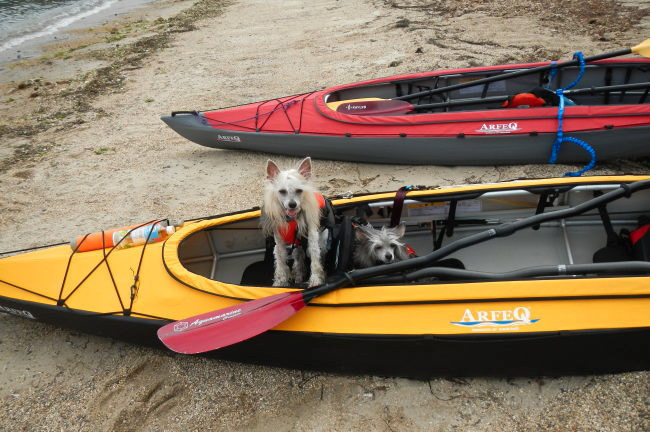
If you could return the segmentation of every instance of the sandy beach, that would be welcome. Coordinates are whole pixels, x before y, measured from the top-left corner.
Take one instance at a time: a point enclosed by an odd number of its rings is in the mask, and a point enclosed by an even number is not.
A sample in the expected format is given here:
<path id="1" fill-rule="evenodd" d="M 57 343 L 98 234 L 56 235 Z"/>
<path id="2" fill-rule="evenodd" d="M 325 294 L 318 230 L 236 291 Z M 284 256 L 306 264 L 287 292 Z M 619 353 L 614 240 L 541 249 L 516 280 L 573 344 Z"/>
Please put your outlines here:
<path id="1" fill-rule="evenodd" d="M 165 217 L 182 220 L 258 206 L 267 155 L 205 148 L 181 138 L 158 119 L 174 110 L 218 108 L 308 91 L 365 79 L 432 69 L 567 59 L 578 49 L 588 55 L 630 47 L 650 36 L 650 4 L 645 1 L 575 0 L 497 0 L 492 2 L 403 0 L 222 1 L 214 0 L 168 0 L 153 4 L 91 29 L 76 29 L 74 38 L 44 47 L 43 57 L 0 66 L 0 252 L 68 241 L 79 234 Z M 650 371 L 609 375 L 569 377 L 442 378 L 420 381 L 389 377 L 349 376 L 256 366 L 181 355 L 61 329 L 0 313 L 3 323 L 0 327 L 0 430 L 47 431 L 269 431 L 650 431 Z M 391 190 L 407 184 L 448 185 L 558 176 L 578 166 L 546 165 L 472 167 L 396 166 L 314 160 L 316 184 L 325 195 Z M 588 174 L 649 173 L 650 162 L 645 160 L 602 163 Z M 272 156 L 283 167 L 294 163 L 296 159 Z"/>

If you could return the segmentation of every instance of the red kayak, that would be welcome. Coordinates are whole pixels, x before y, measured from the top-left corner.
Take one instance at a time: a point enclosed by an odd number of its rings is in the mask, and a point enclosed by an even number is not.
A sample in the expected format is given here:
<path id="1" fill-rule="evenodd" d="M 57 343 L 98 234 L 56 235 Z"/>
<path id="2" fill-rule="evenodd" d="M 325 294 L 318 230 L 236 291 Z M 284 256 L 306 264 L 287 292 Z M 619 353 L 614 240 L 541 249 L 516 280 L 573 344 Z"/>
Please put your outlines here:
<path id="1" fill-rule="evenodd" d="M 398 164 L 477 165 L 565 162 L 593 163 L 597 160 L 649 156 L 650 116 L 650 60 L 644 58 L 591 61 L 579 58 L 563 63 L 535 63 L 437 71 L 396 76 L 333 87 L 317 91 L 223 109 L 203 111 L 178 111 L 162 118 L 172 129 L 191 141 L 213 148 L 235 149 L 340 160 Z M 612 53 L 593 58 L 611 57 Z"/>

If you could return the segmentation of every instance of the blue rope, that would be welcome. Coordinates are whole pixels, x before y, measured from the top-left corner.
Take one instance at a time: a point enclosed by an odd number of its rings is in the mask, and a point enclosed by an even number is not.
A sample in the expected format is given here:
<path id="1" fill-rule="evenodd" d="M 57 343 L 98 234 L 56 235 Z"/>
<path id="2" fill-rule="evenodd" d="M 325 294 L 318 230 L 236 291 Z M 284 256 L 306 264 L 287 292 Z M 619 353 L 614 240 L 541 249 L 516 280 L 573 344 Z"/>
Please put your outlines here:
<path id="1" fill-rule="evenodd" d="M 548 89 L 551 85 L 551 84 L 555 78 L 557 71 L 556 67 L 555 69 L 556 63 L 555 61 L 552 61 L 551 64 L 553 67 L 551 70 L 551 72 L 550 77 L 548 81 L 547 87 Z"/>
<path id="2" fill-rule="evenodd" d="M 583 55 L 581 52 L 576 52 L 573 57 L 573 59 L 578 59 L 580 66 L 580 70 L 578 75 L 574 81 L 570 84 L 562 89 L 563 90 L 567 90 L 575 86 L 581 79 L 584 74 L 585 68 L 585 63 Z"/>
<path id="3" fill-rule="evenodd" d="M 590 170 L 596 165 L 596 152 L 589 144 L 584 141 L 574 137 L 567 137 L 563 135 L 563 121 L 565 106 L 565 100 L 564 91 L 573 87 L 579 82 L 584 74 L 585 68 L 584 58 L 582 52 L 576 52 L 572 58 L 578 59 L 580 66 L 580 70 L 578 75 L 574 81 L 567 86 L 556 90 L 559 99 L 558 120 L 558 128 L 555 140 L 553 144 L 549 163 L 553 164 L 556 162 L 558 153 L 560 149 L 562 142 L 568 141 L 578 145 L 591 155 L 591 161 L 582 169 L 576 172 L 568 172 L 563 175 L 566 176 L 577 177 Z M 554 78 L 556 69 L 551 69 L 551 82 Z"/>

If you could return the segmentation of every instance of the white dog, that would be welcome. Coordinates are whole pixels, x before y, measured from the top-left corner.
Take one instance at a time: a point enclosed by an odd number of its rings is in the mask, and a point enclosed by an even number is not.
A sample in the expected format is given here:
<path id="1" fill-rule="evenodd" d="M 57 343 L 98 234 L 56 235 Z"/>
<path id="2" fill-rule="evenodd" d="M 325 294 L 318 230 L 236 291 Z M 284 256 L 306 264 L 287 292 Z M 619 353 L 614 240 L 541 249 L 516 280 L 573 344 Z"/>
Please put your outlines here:
<path id="1" fill-rule="evenodd" d="M 281 171 L 273 161 L 267 160 L 267 183 L 264 197 L 262 227 L 265 235 L 273 235 L 275 241 L 273 286 L 287 286 L 292 278 L 297 285 L 305 281 L 307 271 L 305 253 L 299 239 L 307 238 L 307 252 L 311 260 L 310 274 L 308 282 L 309 287 L 321 285 L 324 281 L 325 277 L 322 261 L 322 243 L 320 233 L 321 205 L 319 201 L 319 195 L 309 181 L 312 174 L 311 158 L 307 157 L 294 169 Z M 287 245 L 291 249 L 289 253 Z"/>
<path id="2" fill-rule="evenodd" d="M 406 246 L 399 240 L 405 235 L 405 224 L 403 223 L 393 228 L 386 228 L 385 226 L 380 229 L 373 228 L 370 224 L 357 226 L 355 230 L 355 240 L 356 240 L 353 257 L 353 262 L 357 268 L 362 268 L 404 260 L 409 258 L 408 252 Z"/>

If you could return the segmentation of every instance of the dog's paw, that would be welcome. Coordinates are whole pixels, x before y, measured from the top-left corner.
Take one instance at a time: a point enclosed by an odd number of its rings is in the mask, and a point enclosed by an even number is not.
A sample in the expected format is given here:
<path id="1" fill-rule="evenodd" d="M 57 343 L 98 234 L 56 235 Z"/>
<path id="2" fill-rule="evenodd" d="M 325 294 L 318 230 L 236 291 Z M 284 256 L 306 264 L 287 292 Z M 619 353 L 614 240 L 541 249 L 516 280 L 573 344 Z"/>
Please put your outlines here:
<path id="1" fill-rule="evenodd" d="M 275 279 L 273 282 L 273 286 L 276 287 L 285 287 L 289 286 L 289 282 L 288 279 Z"/>
<path id="2" fill-rule="evenodd" d="M 306 279 L 306 268 L 300 264 L 296 264 L 294 267 L 293 276 L 294 274 L 294 281 L 296 284 L 300 284 L 304 282 Z"/>
<path id="3" fill-rule="evenodd" d="M 309 279 L 308 284 L 309 287 L 313 287 L 321 285 L 324 283 L 324 278 L 319 276 L 312 275 Z"/>

